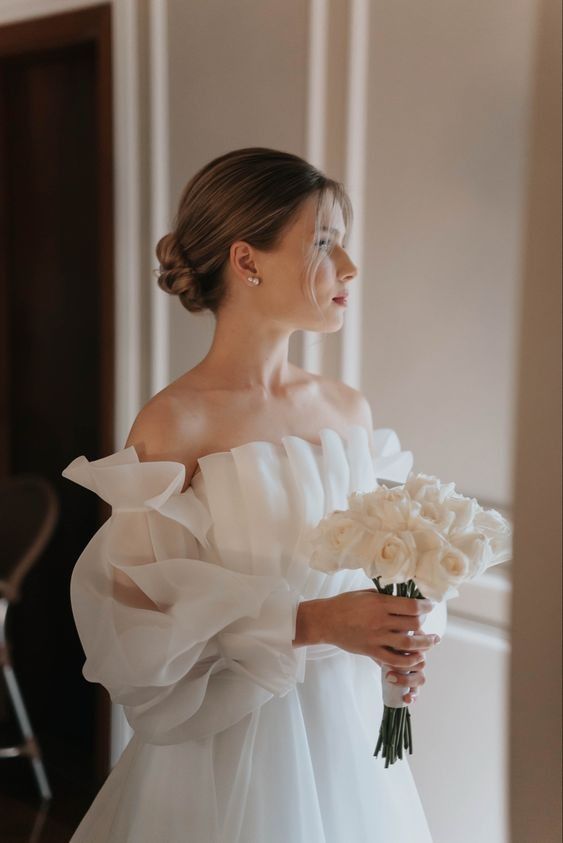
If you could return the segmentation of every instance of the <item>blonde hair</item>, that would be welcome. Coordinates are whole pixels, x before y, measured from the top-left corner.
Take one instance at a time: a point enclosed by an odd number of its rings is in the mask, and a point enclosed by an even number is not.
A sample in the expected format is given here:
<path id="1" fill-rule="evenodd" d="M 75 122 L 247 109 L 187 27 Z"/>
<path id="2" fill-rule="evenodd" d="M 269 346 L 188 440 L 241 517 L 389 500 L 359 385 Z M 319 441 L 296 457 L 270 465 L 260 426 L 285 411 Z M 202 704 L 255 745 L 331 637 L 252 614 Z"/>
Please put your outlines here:
<path id="1" fill-rule="evenodd" d="M 317 244 L 322 226 L 329 226 L 336 206 L 340 206 L 345 227 L 343 244 L 347 242 L 353 218 L 351 202 L 343 184 L 326 176 L 298 155 L 263 147 L 249 147 L 231 151 L 212 160 L 196 173 L 183 189 L 171 231 L 158 240 L 156 251 L 160 266 L 156 273 L 159 287 L 170 294 L 179 296 L 182 305 L 191 312 L 207 310 L 217 313 L 227 293 L 224 268 L 228 262 L 231 243 L 240 239 L 263 251 L 274 249 L 308 197 L 316 196 L 315 242 L 308 259 L 304 280 L 310 300 L 317 304 L 313 286 L 313 277 L 327 250 Z"/>

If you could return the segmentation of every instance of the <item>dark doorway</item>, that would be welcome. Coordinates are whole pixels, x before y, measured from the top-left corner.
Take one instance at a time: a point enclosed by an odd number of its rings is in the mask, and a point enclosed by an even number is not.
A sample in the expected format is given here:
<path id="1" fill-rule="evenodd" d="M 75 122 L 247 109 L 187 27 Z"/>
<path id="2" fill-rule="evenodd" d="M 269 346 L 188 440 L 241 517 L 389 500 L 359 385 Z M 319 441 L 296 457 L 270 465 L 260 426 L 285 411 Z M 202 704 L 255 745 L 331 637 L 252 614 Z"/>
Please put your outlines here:
<path id="1" fill-rule="evenodd" d="M 80 453 L 94 458 L 113 449 L 113 224 L 111 34 L 111 5 L 104 5 L 0 27 L 0 467 L 1 475 L 35 473 L 51 481 L 61 502 L 61 517 L 46 550 L 25 581 L 21 600 L 9 609 L 8 628 L 13 664 L 44 759 L 54 796 L 40 841 L 66 841 L 109 770 L 109 699 L 104 690 L 87 682 L 81 674 L 84 656 L 72 615 L 69 596 L 70 578 L 76 559 L 109 512 L 96 497 L 61 477 L 61 470 Z M 0 759 L 0 839 L 27 840 L 33 817 L 25 811 L 39 799 L 27 759 Z M 0 745 L 19 742 L 16 725 L 0 675 Z"/>

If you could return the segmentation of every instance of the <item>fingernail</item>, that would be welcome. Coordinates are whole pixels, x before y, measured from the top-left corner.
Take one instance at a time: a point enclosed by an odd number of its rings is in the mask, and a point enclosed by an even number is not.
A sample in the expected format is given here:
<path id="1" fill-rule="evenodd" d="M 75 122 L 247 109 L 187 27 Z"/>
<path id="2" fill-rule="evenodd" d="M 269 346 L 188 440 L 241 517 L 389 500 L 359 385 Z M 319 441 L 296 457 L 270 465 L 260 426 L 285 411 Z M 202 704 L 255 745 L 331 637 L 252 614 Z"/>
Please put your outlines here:
<path id="1" fill-rule="evenodd" d="M 392 683 L 397 683 L 398 680 L 396 676 L 392 674 L 388 673 L 386 676 L 387 681 L 391 682 Z"/>
<path id="2" fill-rule="evenodd" d="M 434 635 L 434 639 L 436 643 L 439 643 L 441 639 L 439 635 Z"/>

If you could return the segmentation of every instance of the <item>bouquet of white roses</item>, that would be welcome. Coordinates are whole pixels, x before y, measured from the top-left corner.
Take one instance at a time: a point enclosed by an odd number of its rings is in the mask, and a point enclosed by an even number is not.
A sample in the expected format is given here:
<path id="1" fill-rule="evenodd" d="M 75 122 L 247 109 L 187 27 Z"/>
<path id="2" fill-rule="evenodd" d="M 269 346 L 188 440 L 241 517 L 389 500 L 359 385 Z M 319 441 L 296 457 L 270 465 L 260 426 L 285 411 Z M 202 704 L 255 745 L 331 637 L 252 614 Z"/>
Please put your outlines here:
<path id="1" fill-rule="evenodd" d="M 512 531 L 510 523 L 494 509 L 484 510 L 475 499 L 465 497 L 455 491 L 455 483 L 441 483 L 437 477 L 410 472 L 404 484 L 381 482 L 373 491 L 348 495 L 349 509 L 330 512 L 310 531 L 308 538 L 312 546 L 310 566 L 329 574 L 344 569 L 363 568 L 380 592 L 441 602 L 459 595 L 458 587 L 465 581 L 476 578 L 491 566 L 512 559 Z M 396 694 L 399 689 L 382 678 L 384 710 L 375 756 L 381 748 L 386 767 L 403 757 L 403 748 L 412 753 L 412 735 L 408 705 Z"/>

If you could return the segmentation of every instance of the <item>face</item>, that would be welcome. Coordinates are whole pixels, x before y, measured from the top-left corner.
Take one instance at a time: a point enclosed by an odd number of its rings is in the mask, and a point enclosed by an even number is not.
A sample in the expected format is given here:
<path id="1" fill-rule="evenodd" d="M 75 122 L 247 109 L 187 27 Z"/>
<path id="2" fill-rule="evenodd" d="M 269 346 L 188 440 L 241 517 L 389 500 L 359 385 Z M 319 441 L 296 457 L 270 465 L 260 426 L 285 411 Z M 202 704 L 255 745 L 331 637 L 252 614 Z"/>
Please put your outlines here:
<path id="1" fill-rule="evenodd" d="M 303 329 L 312 331 L 333 332 L 339 330 L 342 325 L 347 305 L 345 301 L 335 301 L 335 297 L 351 294 L 350 282 L 357 274 L 357 268 L 343 246 L 344 223 L 340 206 L 336 206 L 329 219 L 326 215 L 321 222 L 321 229 L 315 238 L 316 201 L 314 197 L 308 197 L 292 224 L 286 231 L 277 249 L 270 252 L 264 252 L 251 247 L 244 241 L 237 241 L 231 245 L 231 269 L 236 272 L 237 290 L 241 295 L 245 307 L 255 316 L 272 320 L 289 330 Z M 321 247 L 320 262 L 313 274 L 312 283 L 318 307 L 311 301 L 306 277 L 309 260 L 316 243 Z M 248 284 L 247 277 L 252 274 L 263 279 L 260 285 L 253 287 Z"/>

